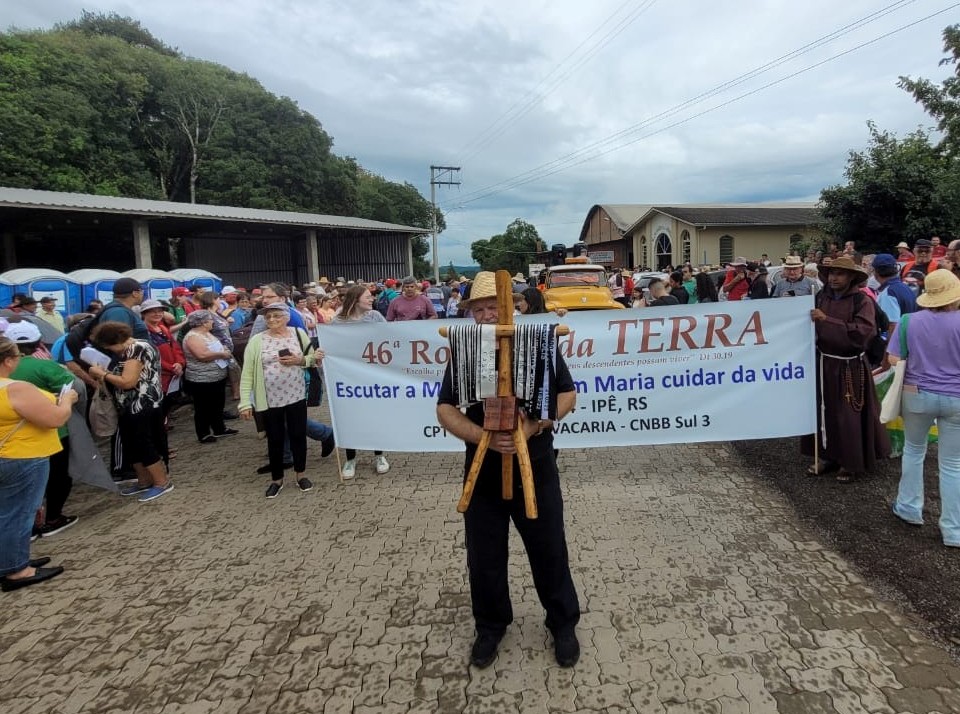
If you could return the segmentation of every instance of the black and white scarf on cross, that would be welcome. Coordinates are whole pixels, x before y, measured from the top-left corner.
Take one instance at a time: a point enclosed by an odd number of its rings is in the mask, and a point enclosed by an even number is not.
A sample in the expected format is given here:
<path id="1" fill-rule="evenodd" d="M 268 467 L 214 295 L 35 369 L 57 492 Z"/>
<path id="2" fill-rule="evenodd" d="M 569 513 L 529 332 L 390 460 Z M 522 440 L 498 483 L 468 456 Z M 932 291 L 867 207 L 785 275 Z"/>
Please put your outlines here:
<path id="1" fill-rule="evenodd" d="M 557 358 L 556 324 L 516 324 L 513 340 L 513 387 L 520 406 L 530 418 L 555 420 L 557 407 L 555 387 Z M 485 398 L 496 396 L 497 388 L 496 341 L 496 325 L 451 325 L 448 333 L 451 350 L 451 379 L 455 399 L 460 407 L 464 408 Z"/>

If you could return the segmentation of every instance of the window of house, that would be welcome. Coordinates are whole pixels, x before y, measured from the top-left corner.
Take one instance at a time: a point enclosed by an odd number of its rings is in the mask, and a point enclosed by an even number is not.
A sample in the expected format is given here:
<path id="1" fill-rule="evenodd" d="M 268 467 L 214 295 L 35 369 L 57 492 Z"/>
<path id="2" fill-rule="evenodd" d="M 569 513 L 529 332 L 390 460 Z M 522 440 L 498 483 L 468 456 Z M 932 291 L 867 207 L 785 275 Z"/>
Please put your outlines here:
<path id="1" fill-rule="evenodd" d="M 681 233 L 682 251 L 682 262 L 687 263 L 691 262 L 691 237 L 689 231 L 685 230 Z"/>
<path id="2" fill-rule="evenodd" d="M 720 265 L 726 265 L 734 260 L 734 238 L 729 235 L 724 235 L 719 238 L 719 261 Z"/>
<path id="3" fill-rule="evenodd" d="M 655 249 L 657 270 L 661 270 L 668 266 L 672 265 L 673 261 L 672 254 L 672 243 L 669 236 L 664 233 L 660 233 L 657 237 L 655 245 Z"/>

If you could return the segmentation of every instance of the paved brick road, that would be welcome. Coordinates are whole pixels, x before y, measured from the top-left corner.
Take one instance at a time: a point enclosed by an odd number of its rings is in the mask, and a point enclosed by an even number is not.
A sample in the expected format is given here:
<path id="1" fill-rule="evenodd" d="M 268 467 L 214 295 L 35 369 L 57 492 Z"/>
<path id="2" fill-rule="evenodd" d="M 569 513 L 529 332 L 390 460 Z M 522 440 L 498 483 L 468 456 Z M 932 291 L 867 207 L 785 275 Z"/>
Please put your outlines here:
<path id="1" fill-rule="evenodd" d="M 4 714 L 96 712 L 296 713 L 305 712 L 785 712 L 960 712 L 960 668 L 799 524 L 784 501 L 747 475 L 725 444 L 562 452 L 561 456 L 572 562 L 584 613 L 579 631 L 584 656 L 572 671 L 556 667 L 518 537 L 511 537 L 515 620 L 491 669 L 472 672 L 465 663 L 473 635 L 466 585 L 461 521 L 456 511 L 461 455 L 390 454 L 393 469 L 385 478 L 374 475 L 371 454 L 362 452 L 356 481 L 343 486 L 337 481 L 333 456 L 320 464 L 318 444 L 311 445 L 316 490 L 302 495 L 290 484 L 273 502 L 263 499 L 264 478 L 252 475 L 266 448 L 243 425 L 244 434 L 214 446 L 189 444 L 189 411 L 178 417 L 174 493 L 143 505 L 79 487 L 69 510 L 82 516 L 74 529 L 35 544 L 35 555 L 51 555 L 69 571 L 51 583 L 0 596 L 0 709 Z"/>

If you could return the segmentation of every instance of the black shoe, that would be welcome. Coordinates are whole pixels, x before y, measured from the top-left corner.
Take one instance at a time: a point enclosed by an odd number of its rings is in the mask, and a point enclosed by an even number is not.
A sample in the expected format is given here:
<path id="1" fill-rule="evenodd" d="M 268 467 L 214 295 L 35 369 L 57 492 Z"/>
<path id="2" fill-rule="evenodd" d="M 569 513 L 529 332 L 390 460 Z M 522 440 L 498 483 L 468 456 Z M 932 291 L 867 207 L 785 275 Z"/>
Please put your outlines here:
<path id="1" fill-rule="evenodd" d="M 336 447 L 335 440 L 332 432 L 328 437 L 322 440 L 322 444 L 321 457 L 327 457 L 333 452 Z"/>
<path id="2" fill-rule="evenodd" d="M 226 428 L 223 432 L 213 434 L 215 437 L 220 438 L 234 435 L 239 434 L 238 430 L 230 428 Z"/>
<path id="3" fill-rule="evenodd" d="M 301 477 L 297 482 L 299 488 L 301 492 L 307 492 L 313 489 L 313 484 L 310 480 L 305 477 Z"/>
<path id="4" fill-rule="evenodd" d="M 63 516 L 53 521 L 48 521 L 42 526 L 38 528 L 40 536 L 47 537 L 54 535 L 74 525 L 78 520 L 78 516 Z"/>
<path id="5" fill-rule="evenodd" d="M 256 471 L 258 475 L 266 475 L 271 473 L 271 465 L 268 463 L 258 467 Z M 293 462 L 285 462 L 283 465 L 284 470 L 287 470 L 293 468 Z"/>
<path id="6" fill-rule="evenodd" d="M 207 435 L 198 441 L 203 444 L 211 444 L 216 443 L 217 439 L 214 435 Z"/>
<path id="7" fill-rule="evenodd" d="M 223 411 L 222 418 L 225 420 L 235 420 L 239 418 L 239 412 L 234 410 Z"/>
<path id="8" fill-rule="evenodd" d="M 480 669 L 488 667 L 496 658 L 499 644 L 502 638 L 502 634 L 498 635 L 490 633 L 482 633 L 478 634 L 472 647 L 470 660 L 471 664 Z"/>
<path id="9" fill-rule="evenodd" d="M 43 557 L 36 559 L 28 561 L 30 567 L 38 568 L 48 564 L 52 559 L 49 557 Z"/>
<path id="10" fill-rule="evenodd" d="M 276 498 L 282 489 L 284 484 L 280 483 L 272 482 L 268 487 L 265 494 L 267 499 L 271 499 Z"/>
<path id="11" fill-rule="evenodd" d="M 51 568 L 37 568 L 34 576 L 25 578 L 13 579 L 6 577 L 0 578 L 0 589 L 5 592 L 15 590 L 48 580 L 60 574 L 64 571 L 63 567 L 59 566 Z"/>
<path id="12" fill-rule="evenodd" d="M 554 645 L 556 661 L 562 667 L 566 668 L 573 667 L 579 659 L 580 653 L 580 646 L 574 631 L 563 634 L 558 634 L 554 636 Z"/>

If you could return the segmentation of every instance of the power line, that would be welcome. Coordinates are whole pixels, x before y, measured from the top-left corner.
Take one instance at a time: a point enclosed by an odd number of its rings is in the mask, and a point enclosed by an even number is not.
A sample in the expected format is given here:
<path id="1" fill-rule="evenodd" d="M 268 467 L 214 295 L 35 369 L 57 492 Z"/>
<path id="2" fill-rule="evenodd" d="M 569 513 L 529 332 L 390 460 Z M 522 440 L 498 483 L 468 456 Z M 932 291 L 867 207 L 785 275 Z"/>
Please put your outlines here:
<path id="1" fill-rule="evenodd" d="M 886 33 L 733 98 L 656 130 L 626 141 L 618 141 L 681 111 L 704 98 L 708 98 L 766 72 L 788 60 L 813 50 L 831 39 L 835 39 L 917 0 L 901 0 L 796 50 L 682 103 L 652 119 L 648 119 L 562 157 L 512 177 L 466 194 L 451 210 L 496 194 L 504 192 L 574 167 L 693 120 L 844 56 L 956 8 L 959 2 Z M 597 152 L 592 150 L 612 143 L 612 148 Z"/>
<path id="2" fill-rule="evenodd" d="M 574 72 L 591 59 L 653 5 L 658 0 L 643 0 L 640 7 L 632 11 L 585 52 L 574 64 L 553 80 L 543 92 L 536 93 L 539 88 L 572 57 L 617 14 L 633 0 L 628 0 L 607 17 L 599 26 L 559 63 L 523 98 L 514 103 L 511 107 L 460 151 L 465 153 L 458 162 L 462 165 L 501 135 L 507 128 L 527 114 L 553 92 Z"/>

